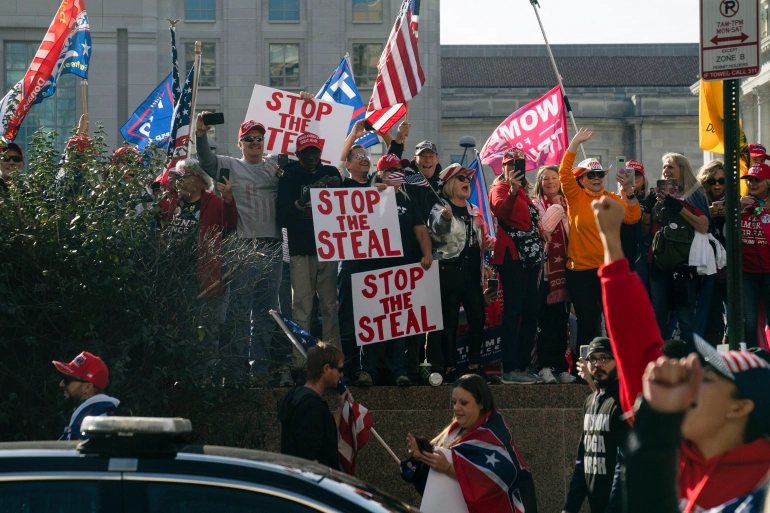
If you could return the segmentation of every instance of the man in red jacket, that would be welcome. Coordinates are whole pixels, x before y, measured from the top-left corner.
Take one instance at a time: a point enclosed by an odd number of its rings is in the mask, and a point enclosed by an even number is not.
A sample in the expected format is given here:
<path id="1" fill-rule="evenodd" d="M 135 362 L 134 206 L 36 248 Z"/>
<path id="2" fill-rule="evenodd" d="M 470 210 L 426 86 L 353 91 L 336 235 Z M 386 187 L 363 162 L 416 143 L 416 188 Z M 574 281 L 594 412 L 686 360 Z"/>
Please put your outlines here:
<path id="1" fill-rule="evenodd" d="M 684 417 L 678 476 L 678 486 L 682 512 L 697 512 L 717 506 L 754 490 L 770 471 L 770 442 L 765 436 L 770 433 L 770 371 L 762 366 L 761 370 L 749 364 L 743 353 L 731 351 L 720 358 L 712 355 L 704 358 L 707 367 L 697 399 Z M 621 401 L 624 411 L 629 411 L 642 391 L 643 375 L 647 365 L 662 356 L 662 341 L 647 292 L 637 274 L 631 272 L 621 249 L 620 227 L 624 213 L 622 206 L 604 198 L 593 203 L 605 250 L 605 265 L 598 270 L 602 283 L 606 323 L 617 365 L 621 388 Z M 628 305 L 634 305 L 635 315 L 628 316 Z"/>

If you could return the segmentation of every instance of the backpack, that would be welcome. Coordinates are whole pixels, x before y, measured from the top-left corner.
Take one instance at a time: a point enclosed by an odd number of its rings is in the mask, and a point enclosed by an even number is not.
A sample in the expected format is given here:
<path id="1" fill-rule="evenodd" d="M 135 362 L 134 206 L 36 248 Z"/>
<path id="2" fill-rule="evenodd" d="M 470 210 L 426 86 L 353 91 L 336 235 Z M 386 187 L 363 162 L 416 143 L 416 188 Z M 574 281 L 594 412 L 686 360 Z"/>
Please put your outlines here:
<path id="1" fill-rule="evenodd" d="M 681 264 L 686 264 L 689 260 L 690 249 L 695 236 L 695 230 L 684 218 L 679 212 L 672 217 L 671 212 L 661 205 L 657 205 L 653 210 L 653 215 L 657 223 L 661 225 L 661 229 L 655 234 L 652 241 L 653 259 L 656 265 L 663 270 L 670 270 Z"/>

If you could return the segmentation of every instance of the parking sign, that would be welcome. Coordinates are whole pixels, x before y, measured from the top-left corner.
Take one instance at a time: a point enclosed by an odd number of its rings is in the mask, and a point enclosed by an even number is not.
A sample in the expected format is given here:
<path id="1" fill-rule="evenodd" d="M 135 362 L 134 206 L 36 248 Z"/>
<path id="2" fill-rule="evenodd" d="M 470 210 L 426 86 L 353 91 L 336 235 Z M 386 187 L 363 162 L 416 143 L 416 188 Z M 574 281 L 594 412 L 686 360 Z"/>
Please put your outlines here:
<path id="1" fill-rule="evenodd" d="M 701 79 L 706 80 L 724 80 L 758 75 L 760 65 L 760 57 L 758 11 L 758 0 L 700 0 L 701 20 L 701 35 L 700 40 L 701 60 Z"/>

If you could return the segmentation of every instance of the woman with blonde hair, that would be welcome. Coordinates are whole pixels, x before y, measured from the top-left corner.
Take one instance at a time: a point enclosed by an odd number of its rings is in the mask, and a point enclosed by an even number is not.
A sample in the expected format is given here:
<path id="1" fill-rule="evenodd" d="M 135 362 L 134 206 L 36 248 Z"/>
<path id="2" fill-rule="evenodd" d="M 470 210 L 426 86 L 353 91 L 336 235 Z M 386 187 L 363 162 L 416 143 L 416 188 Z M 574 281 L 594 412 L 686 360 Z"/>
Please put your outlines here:
<path id="1" fill-rule="evenodd" d="M 406 463 L 415 470 L 412 480 L 417 490 L 424 497 L 419 510 L 428 513 L 462 513 L 482 511 L 496 512 L 507 511 L 523 511 L 537 513 L 537 504 L 532 476 L 521 459 L 512 438 L 510 429 L 497 409 L 490 388 L 481 376 L 471 374 L 460 377 L 452 386 L 453 420 L 431 443 L 425 438 L 407 435 L 407 445 L 411 458 Z M 486 462 L 485 472 L 480 472 L 476 462 Z"/>
<path id="2" fill-rule="evenodd" d="M 557 166 L 540 166 L 536 177 L 533 198 L 533 202 L 539 211 L 543 233 L 549 240 L 542 287 L 537 342 L 538 365 L 541 367 L 538 374 L 547 383 L 572 383 L 577 379 L 570 374 L 565 355 L 568 344 L 568 328 L 570 307 L 566 289 L 565 276 L 569 227 L 565 199 L 561 191 Z M 577 357 L 573 354 L 573 361 L 577 361 Z"/>

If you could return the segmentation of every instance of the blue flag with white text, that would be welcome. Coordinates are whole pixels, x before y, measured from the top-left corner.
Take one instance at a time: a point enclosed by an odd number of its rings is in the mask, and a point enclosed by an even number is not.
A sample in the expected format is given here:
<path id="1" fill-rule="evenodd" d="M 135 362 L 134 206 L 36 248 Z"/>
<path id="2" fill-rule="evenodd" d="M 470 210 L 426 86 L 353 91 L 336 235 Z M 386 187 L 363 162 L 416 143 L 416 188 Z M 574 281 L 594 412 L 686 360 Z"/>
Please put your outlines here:
<path id="1" fill-rule="evenodd" d="M 174 112 L 174 104 L 172 86 L 172 74 L 170 73 L 155 89 L 136 110 L 128 121 L 121 127 L 120 132 L 127 142 L 137 145 L 137 149 L 141 152 L 150 142 L 154 142 L 156 147 L 163 148 L 169 146 L 171 122 Z"/>
<path id="2" fill-rule="evenodd" d="M 469 198 L 470 202 L 479 208 L 484 217 L 484 219 L 487 224 L 489 235 L 491 237 L 496 237 L 496 229 L 489 204 L 488 197 L 488 191 L 483 168 L 478 157 L 467 167 L 476 171 L 471 179 L 471 194 Z"/>
<path id="3" fill-rule="evenodd" d="M 349 127 L 348 134 L 352 131 L 354 124 L 365 117 L 366 112 L 366 108 L 357 89 L 347 58 L 344 57 L 335 71 L 329 78 L 316 96 L 319 99 L 353 107 L 354 110 Z M 356 140 L 354 144 L 359 144 L 365 147 L 369 147 L 378 143 L 378 136 L 374 133 L 369 133 Z"/>

